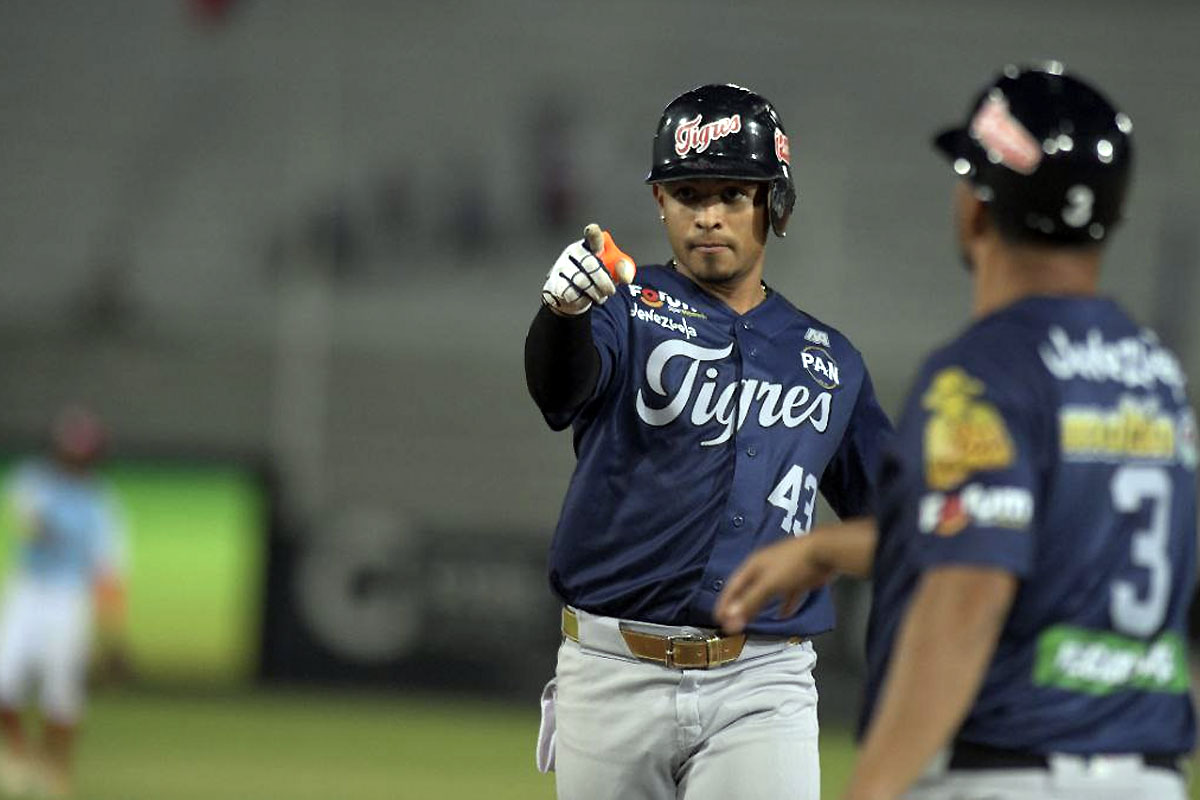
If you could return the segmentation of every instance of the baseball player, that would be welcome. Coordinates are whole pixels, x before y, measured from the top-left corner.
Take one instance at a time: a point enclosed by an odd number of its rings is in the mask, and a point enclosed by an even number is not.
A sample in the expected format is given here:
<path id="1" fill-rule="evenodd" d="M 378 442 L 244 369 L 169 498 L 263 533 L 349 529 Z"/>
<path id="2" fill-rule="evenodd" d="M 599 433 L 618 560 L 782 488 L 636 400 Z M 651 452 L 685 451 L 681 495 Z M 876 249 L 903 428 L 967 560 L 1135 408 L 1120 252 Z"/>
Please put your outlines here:
<path id="1" fill-rule="evenodd" d="M 1196 428 L 1179 362 L 1151 330 L 1137 326 L 1113 300 L 1096 295 L 1102 248 L 1120 218 L 1132 162 L 1131 121 L 1094 88 L 1053 64 L 1027 69 L 1008 67 L 978 96 L 964 127 L 943 132 L 935 141 L 961 178 L 956 195 L 956 233 L 973 279 L 974 323 L 926 361 L 907 404 L 894 447 L 885 457 L 878 529 L 863 520 L 837 538 L 823 529 L 799 546 L 757 553 L 732 580 L 717 614 L 735 631 L 768 596 L 806 590 L 836 572 L 875 573 L 862 750 L 848 795 L 853 800 L 983 798 L 1021 798 L 1182 800 L 1186 792 L 1177 761 L 1194 747 L 1194 724 L 1185 654 L 1185 622 L 1196 570 Z"/>
<path id="2" fill-rule="evenodd" d="M 813 524 L 818 490 L 842 518 L 872 513 L 881 440 L 891 433 L 860 355 L 838 331 L 792 305 L 762 281 L 768 231 L 783 235 L 795 198 L 787 136 L 771 103 L 744 87 L 708 84 L 682 94 L 665 108 L 654 141 L 649 182 L 673 256 L 664 264 L 637 269 L 597 230 L 566 248 L 549 273 L 525 346 L 529 390 L 553 430 L 572 427 L 578 463 L 568 489 L 550 554 L 550 583 L 565 605 L 556 677 L 544 695 L 538 766 L 555 769 L 560 799 L 818 798 L 817 720 L 811 636 L 831 628 L 834 617 L 827 592 L 816 590 L 786 619 L 769 610 L 733 637 L 715 631 L 713 605 L 731 569 L 760 544 L 804 534 Z"/>
<path id="3" fill-rule="evenodd" d="M 18 527 L 14 569 L 8 580 L 0 626 L 0 723 L 5 749 L 0 774 L 5 790 L 16 794 L 33 787 L 50 797 L 67 796 L 71 790 L 72 743 L 82 709 L 93 614 L 97 612 L 104 630 L 110 634 L 120 626 L 123 613 L 124 531 L 114 497 L 91 470 L 104 448 L 104 433 L 96 417 L 80 409 L 68 409 L 59 416 L 53 428 L 53 458 L 19 465 L 7 490 Z M 22 727 L 22 710 L 31 681 L 38 682 L 44 730 L 42 753 L 35 754 Z"/>

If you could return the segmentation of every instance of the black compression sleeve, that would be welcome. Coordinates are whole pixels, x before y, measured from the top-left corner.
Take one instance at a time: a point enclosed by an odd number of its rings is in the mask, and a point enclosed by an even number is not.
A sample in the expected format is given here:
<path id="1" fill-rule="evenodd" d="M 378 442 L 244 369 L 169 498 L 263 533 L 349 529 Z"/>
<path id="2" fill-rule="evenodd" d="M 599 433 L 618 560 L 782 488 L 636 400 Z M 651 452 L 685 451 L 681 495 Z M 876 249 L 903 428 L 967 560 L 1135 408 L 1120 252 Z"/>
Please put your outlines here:
<path id="1" fill-rule="evenodd" d="M 582 406 L 591 395 L 599 378 L 600 360 L 593 341 L 590 312 L 574 316 L 558 316 L 543 305 L 533 320 L 525 342 L 525 369 L 528 388 L 535 402 L 544 413 L 570 413 Z"/>

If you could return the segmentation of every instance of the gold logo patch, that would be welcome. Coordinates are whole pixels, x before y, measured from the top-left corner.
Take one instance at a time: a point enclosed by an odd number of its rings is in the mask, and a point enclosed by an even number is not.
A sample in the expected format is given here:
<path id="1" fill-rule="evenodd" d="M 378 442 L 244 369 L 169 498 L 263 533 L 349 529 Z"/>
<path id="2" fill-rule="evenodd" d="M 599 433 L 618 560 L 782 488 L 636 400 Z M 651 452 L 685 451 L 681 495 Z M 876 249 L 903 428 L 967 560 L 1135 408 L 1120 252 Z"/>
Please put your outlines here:
<path id="1" fill-rule="evenodd" d="M 976 471 L 1004 468 L 1014 461 L 1014 447 L 1001 415 L 994 406 L 979 398 L 984 392 L 983 384 L 958 367 L 949 367 L 937 372 L 922 399 L 923 407 L 933 412 L 926 423 L 924 442 L 927 485 L 934 489 L 947 490 L 956 487 Z"/>

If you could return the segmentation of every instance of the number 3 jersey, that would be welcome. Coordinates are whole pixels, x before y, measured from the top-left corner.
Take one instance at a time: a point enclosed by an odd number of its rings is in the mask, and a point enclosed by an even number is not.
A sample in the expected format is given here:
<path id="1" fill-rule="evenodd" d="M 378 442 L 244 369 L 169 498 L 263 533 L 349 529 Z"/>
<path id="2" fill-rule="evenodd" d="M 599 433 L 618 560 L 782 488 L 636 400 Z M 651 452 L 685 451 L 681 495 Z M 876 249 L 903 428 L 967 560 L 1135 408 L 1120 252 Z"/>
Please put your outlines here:
<path id="1" fill-rule="evenodd" d="M 593 338 L 600 357 L 600 377 L 590 400 L 572 415 L 546 414 L 549 425 L 556 430 L 573 424 L 576 464 L 549 555 L 551 585 L 564 602 L 601 615 L 676 625 L 713 626 L 712 607 L 727 577 L 752 550 L 778 539 L 807 532 L 813 524 L 818 490 L 841 517 L 873 513 L 879 456 L 892 428 L 877 402 L 860 355 L 840 333 L 797 309 L 775 292 L 741 316 L 669 267 L 640 267 L 636 285 L 618 286 L 617 294 L 590 312 Z M 833 613 L 825 590 L 810 595 L 796 615 L 780 620 L 770 607 L 748 630 L 769 635 L 809 635 L 832 628 Z"/>
<path id="2" fill-rule="evenodd" d="M 1007 570 L 1020 578 L 1019 588 L 985 680 L 958 736 L 967 742 L 1039 752 L 1104 753 L 1180 753 L 1192 750 L 1194 730 L 1186 661 L 1185 622 L 1196 570 L 1196 428 L 1178 361 L 1149 330 L 1138 328 L 1114 302 L 1101 298 L 1038 297 L 1025 300 L 982 319 L 927 362 L 906 407 L 893 449 L 885 457 L 873 604 L 868 645 L 869 679 L 864 728 L 876 702 L 901 621 L 923 571 L 946 565 L 974 565 Z"/>

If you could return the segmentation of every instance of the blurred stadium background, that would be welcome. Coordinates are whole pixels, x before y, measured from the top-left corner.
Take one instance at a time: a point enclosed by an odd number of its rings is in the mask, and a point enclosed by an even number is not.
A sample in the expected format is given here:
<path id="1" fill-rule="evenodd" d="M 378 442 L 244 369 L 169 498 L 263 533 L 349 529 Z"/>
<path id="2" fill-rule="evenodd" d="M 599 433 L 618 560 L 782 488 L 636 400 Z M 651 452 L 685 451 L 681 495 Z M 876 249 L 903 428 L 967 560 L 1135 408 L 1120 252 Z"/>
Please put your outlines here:
<path id="1" fill-rule="evenodd" d="M 927 145 L 931 131 L 964 115 L 970 94 L 1004 62 L 1056 58 L 1105 86 L 1136 122 L 1137 164 L 1131 217 L 1111 249 L 1105 286 L 1170 340 L 1193 376 L 1200 375 L 1200 333 L 1194 312 L 1199 255 L 1200 6 L 1190 0 L 965 3 L 947 0 L 807 2 L 418 2 L 276 0 L 135 0 L 101 3 L 13 1 L 0 6 L 0 256 L 4 277 L 0 301 L 0 449 L 13 458 L 41 447 L 52 411 L 65 402 L 86 402 L 108 420 L 115 448 L 109 472 L 128 507 L 133 533 L 129 637 L 137 681 L 95 693 L 80 752 L 81 798 L 551 798 L 552 781 L 533 772 L 537 691 L 551 673 L 558 617 L 543 575 L 544 553 L 573 461 L 568 437 L 549 434 L 525 393 L 520 351 L 544 270 L 586 221 L 599 220 L 641 261 L 666 257 L 648 192 L 640 186 L 661 105 L 694 84 L 731 79 L 775 100 L 791 135 L 800 199 L 789 237 L 769 248 L 768 281 L 848 334 L 864 352 L 888 411 L 895 411 L 919 356 L 965 322 L 968 293 L 947 233 L 950 177 Z M 841 785 L 850 758 L 864 598 L 859 587 L 838 587 L 844 626 L 818 643 L 828 794 Z"/>

